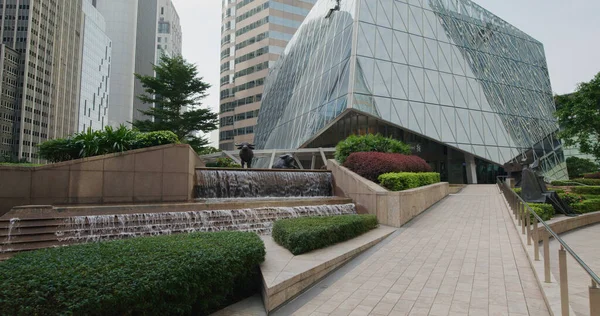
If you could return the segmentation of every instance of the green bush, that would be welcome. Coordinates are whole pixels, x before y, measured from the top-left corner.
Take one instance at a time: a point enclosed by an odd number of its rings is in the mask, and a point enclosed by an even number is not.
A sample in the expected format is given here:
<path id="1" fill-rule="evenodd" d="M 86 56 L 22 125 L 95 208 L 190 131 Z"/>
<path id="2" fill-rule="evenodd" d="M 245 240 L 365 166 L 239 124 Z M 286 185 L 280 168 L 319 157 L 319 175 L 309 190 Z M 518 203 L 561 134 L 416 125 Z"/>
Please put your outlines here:
<path id="1" fill-rule="evenodd" d="M 224 158 L 219 158 L 215 161 L 217 162 L 212 162 L 206 163 L 206 167 L 213 168 L 241 168 L 241 165 L 236 163 L 235 162 L 234 160 L 228 157 L 222 157 Z"/>
<path id="2" fill-rule="evenodd" d="M 552 180 L 551 185 L 556 186 L 580 186 L 581 184 L 577 183 L 579 182 L 571 181 L 553 181 Z"/>
<path id="3" fill-rule="evenodd" d="M 400 141 L 377 134 L 369 134 L 361 136 L 352 135 L 337 144 L 335 154 L 335 158 L 339 163 L 343 164 L 351 153 L 360 152 L 374 152 L 397 153 L 409 155 L 411 154 L 410 146 Z"/>
<path id="4" fill-rule="evenodd" d="M 599 168 L 598 164 L 591 160 L 577 157 L 567 157 L 566 161 L 569 178 L 573 179 L 574 178 L 579 178 L 583 176 L 587 173 L 597 172 Z"/>
<path id="5" fill-rule="evenodd" d="M 600 186 L 577 186 L 579 187 L 574 187 L 570 190 L 574 193 L 583 194 L 596 195 L 600 195 Z"/>
<path id="6" fill-rule="evenodd" d="M 317 217 L 310 217 L 286 219 L 276 221 L 273 226 L 272 237 L 279 244 L 286 248 L 295 255 L 326 247 L 333 244 L 351 239 L 372 229 L 378 226 L 376 215 L 341 215 L 339 216 Z"/>
<path id="7" fill-rule="evenodd" d="M 512 189 L 517 195 L 521 195 L 522 189 L 523 188 L 514 188 Z"/>
<path id="8" fill-rule="evenodd" d="M 47 249 L 19 254 L 0 264 L 0 315 L 206 315 L 250 294 L 247 292 L 257 290 L 260 283 L 258 266 L 265 258 L 264 244 L 255 233 L 219 232 L 215 233 L 198 233 L 136 238 Z"/>
<path id="9" fill-rule="evenodd" d="M 586 185 L 591 186 L 600 186 L 600 179 L 591 179 L 583 178 L 579 178 L 577 179 L 573 179 L 572 181 Z"/>
<path id="10" fill-rule="evenodd" d="M 572 208 L 577 212 L 582 214 L 585 213 L 600 211 L 600 199 L 588 199 L 590 200 L 585 200 L 579 203 L 572 204 Z"/>
<path id="11" fill-rule="evenodd" d="M 571 193 L 568 193 L 564 192 L 562 193 L 558 193 L 560 199 L 572 207 L 574 204 L 579 203 L 585 200 L 586 199 L 584 196 Z"/>
<path id="12" fill-rule="evenodd" d="M 378 179 L 381 185 L 391 191 L 400 191 L 419 187 L 437 183 L 440 182 L 440 173 L 429 172 L 417 173 L 402 172 L 400 173 L 388 173 L 380 175 Z"/>
<path id="13" fill-rule="evenodd" d="M 551 204 L 537 203 L 528 203 L 528 204 L 532 210 L 536 212 L 537 215 L 545 221 L 549 220 L 555 215 L 555 211 L 552 205 Z M 533 221 L 534 216 L 531 213 L 530 218 Z"/>
<path id="14" fill-rule="evenodd" d="M 162 131 L 143 133 L 130 129 L 122 125 L 115 129 L 110 126 L 106 126 L 104 130 L 96 131 L 89 129 L 84 132 L 74 134 L 72 137 L 60 139 L 49 140 L 38 145 L 40 157 L 51 162 L 58 162 L 71 160 L 99 155 L 126 151 L 132 149 L 143 148 L 166 144 L 179 143 L 176 135 L 170 131 Z"/>
<path id="15" fill-rule="evenodd" d="M 557 194 L 561 194 L 567 192 L 563 189 L 557 189 L 549 188 L 550 191 L 553 191 L 557 193 Z"/>

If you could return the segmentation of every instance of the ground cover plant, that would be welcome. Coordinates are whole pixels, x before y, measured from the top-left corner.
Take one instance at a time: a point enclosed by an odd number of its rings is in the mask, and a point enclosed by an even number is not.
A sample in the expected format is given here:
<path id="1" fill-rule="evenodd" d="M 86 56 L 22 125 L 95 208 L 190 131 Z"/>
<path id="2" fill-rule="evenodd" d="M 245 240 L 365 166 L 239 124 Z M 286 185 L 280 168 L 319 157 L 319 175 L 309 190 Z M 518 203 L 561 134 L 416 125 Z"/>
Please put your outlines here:
<path id="1" fill-rule="evenodd" d="M 427 162 L 418 156 L 391 153 L 369 152 L 358 152 L 350 154 L 344 165 L 347 168 L 361 176 L 369 180 L 376 182 L 378 181 L 380 175 L 392 172 L 431 172 L 431 168 Z"/>
<path id="2" fill-rule="evenodd" d="M 399 173 L 388 173 L 380 175 L 378 179 L 380 184 L 384 187 L 391 191 L 400 191 L 419 187 L 434 184 L 440 182 L 440 173 L 428 172 L 417 173 L 405 172 L 401 172 Z"/>
<path id="3" fill-rule="evenodd" d="M 365 152 L 399 153 L 400 154 L 410 155 L 411 151 L 410 146 L 400 141 L 377 134 L 367 134 L 365 135 L 352 135 L 337 144 L 335 154 L 335 158 L 340 164 L 344 164 L 346 160 L 352 153 Z"/>
<path id="4" fill-rule="evenodd" d="M 332 245 L 336 243 L 348 240 L 360 235 L 378 226 L 376 215 L 341 215 L 339 216 L 315 217 L 308 217 L 279 220 L 274 223 L 272 234 L 273 239 L 279 244 L 286 248 L 295 255 L 297 255 Z"/>
<path id="5" fill-rule="evenodd" d="M 207 315 L 257 290 L 260 283 L 258 266 L 265 258 L 264 244 L 256 234 L 239 232 L 218 232 L 214 233 L 199 233 L 137 238 L 48 249 L 19 254 L 0 264 L 0 315 Z"/>

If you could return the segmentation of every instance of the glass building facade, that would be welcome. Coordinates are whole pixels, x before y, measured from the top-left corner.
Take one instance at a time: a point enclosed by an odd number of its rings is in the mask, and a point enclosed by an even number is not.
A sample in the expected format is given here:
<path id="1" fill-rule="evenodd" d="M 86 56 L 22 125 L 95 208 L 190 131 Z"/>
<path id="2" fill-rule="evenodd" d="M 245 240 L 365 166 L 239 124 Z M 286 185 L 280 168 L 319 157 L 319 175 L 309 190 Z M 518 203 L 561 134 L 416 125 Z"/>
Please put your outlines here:
<path id="1" fill-rule="evenodd" d="M 82 67 L 80 102 L 78 132 L 84 131 L 88 128 L 95 130 L 103 129 L 108 123 L 108 113 L 110 86 L 110 69 L 112 49 L 112 43 L 105 32 L 106 27 L 104 18 L 91 2 L 87 1 L 83 1 L 82 7 L 84 15 L 83 30 Z"/>
<path id="2" fill-rule="evenodd" d="M 540 42 L 472 2 L 467 0 L 355 0 L 341 1 L 341 8 L 334 12 L 335 1 L 319 0 L 272 69 L 266 81 L 256 132 L 255 143 L 259 149 L 278 149 L 333 146 L 346 135 L 377 132 L 400 139 L 412 145 L 416 154 L 422 156 L 448 181 L 456 183 L 487 183 L 495 181 L 493 175 L 507 171 L 520 171 L 520 164 L 538 161 L 546 179 L 567 179 L 567 173 L 561 142 L 555 137 L 558 126 L 553 114 L 555 109 L 543 46 Z"/>

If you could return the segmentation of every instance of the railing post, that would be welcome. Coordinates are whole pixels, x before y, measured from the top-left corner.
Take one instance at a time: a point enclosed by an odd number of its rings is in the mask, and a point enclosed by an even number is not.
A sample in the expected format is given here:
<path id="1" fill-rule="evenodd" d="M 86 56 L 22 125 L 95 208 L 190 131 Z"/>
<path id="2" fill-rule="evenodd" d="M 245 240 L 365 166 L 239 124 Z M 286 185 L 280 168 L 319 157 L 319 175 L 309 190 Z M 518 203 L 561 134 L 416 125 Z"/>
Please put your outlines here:
<path id="1" fill-rule="evenodd" d="M 568 289 L 567 265 L 567 259 L 566 252 L 561 244 L 559 251 L 559 262 L 560 284 L 561 308 L 563 316 L 569 316 Z"/>
<path id="2" fill-rule="evenodd" d="M 533 230 L 534 248 L 534 259 L 535 261 L 539 261 L 540 260 L 539 255 L 539 233 L 538 222 L 537 217 L 534 216 L 533 222 L 533 226 L 534 232 Z"/>
<path id="3" fill-rule="evenodd" d="M 544 259 L 544 265 L 545 283 L 551 283 L 550 259 L 549 240 L 549 232 L 545 231 L 544 232 L 543 239 Z"/>
<path id="4" fill-rule="evenodd" d="M 589 289 L 590 312 L 590 315 L 600 315 L 600 289 L 594 280 L 592 280 L 592 285 Z"/>
<path id="5" fill-rule="evenodd" d="M 527 241 L 527 245 L 530 246 L 531 244 L 532 235 L 531 228 L 531 215 L 528 210 L 527 206 L 524 203 L 524 213 L 526 217 L 526 221 Z"/>
<path id="6" fill-rule="evenodd" d="M 521 218 L 522 228 L 522 234 L 525 235 L 526 233 L 526 224 L 525 207 L 524 203 L 519 203 L 520 206 L 522 219 Z"/>
<path id="7" fill-rule="evenodd" d="M 518 207 L 515 207 L 517 220 L 518 222 L 519 227 L 521 224 L 522 219 L 521 215 L 520 206 L 516 206 Z"/>

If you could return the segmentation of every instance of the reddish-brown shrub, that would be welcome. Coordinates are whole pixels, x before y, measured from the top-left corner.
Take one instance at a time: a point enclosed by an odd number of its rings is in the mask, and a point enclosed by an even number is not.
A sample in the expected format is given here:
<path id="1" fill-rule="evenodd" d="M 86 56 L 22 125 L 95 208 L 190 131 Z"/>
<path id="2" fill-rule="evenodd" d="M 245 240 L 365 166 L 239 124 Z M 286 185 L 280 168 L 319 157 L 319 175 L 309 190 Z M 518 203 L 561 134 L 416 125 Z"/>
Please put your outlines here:
<path id="1" fill-rule="evenodd" d="M 344 166 L 363 177 L 372 181 L 377 182 L 380 175 L 392 172 L 432 172 L 431 167 L 421 158 L 417 156 L 407 155 L 392 153 L 370 152 L 358 152 L 350 154 L 344 164 Z"/>
<path id="2" fill-rule="evenodd" d="M 600 172 L 595 172 L 597 173 L 587 173 L 583 174 L 583 178 L 590 179 L 600 179 Z"/>

